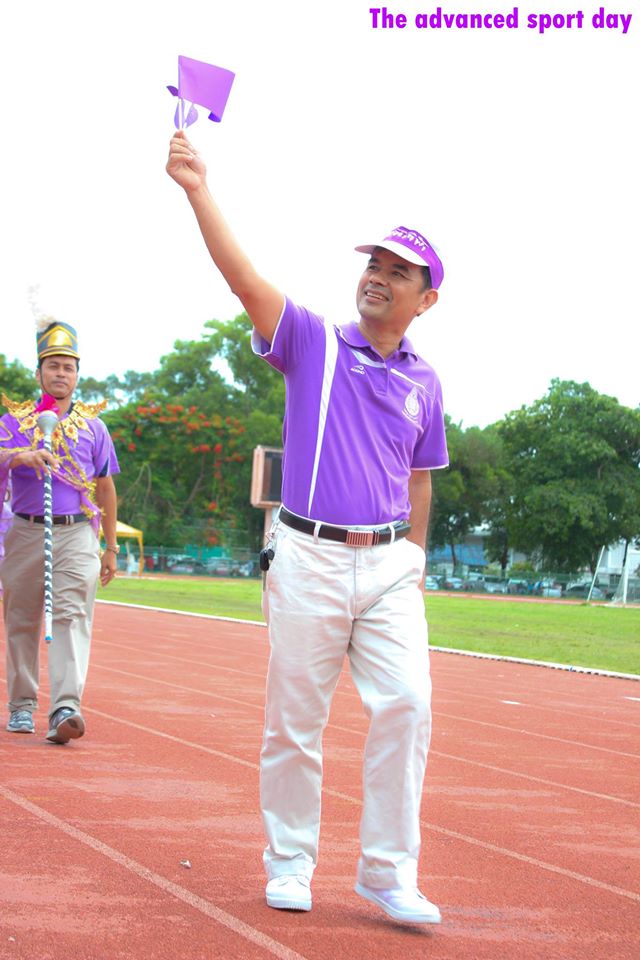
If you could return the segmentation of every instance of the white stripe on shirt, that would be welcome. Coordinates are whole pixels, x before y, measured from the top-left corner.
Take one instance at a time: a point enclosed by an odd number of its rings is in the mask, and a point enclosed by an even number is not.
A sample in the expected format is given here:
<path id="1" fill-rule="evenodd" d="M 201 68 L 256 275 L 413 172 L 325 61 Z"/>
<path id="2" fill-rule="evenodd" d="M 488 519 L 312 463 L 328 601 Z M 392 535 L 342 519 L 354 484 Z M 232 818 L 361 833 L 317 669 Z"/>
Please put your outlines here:
<path id="1" fill-rule="evenodd" d="M 316 486 L 319 463 L 329 407 L 329 400 L 334 378 L 338 352 L 338 345 L 336 332 L 333 326 L 325 321 L 324 326 L 326 344 L 323 377 L 319 413 L 316 448 L 308 502 L 308 516 L 311 516 L 311 509 Z"/>

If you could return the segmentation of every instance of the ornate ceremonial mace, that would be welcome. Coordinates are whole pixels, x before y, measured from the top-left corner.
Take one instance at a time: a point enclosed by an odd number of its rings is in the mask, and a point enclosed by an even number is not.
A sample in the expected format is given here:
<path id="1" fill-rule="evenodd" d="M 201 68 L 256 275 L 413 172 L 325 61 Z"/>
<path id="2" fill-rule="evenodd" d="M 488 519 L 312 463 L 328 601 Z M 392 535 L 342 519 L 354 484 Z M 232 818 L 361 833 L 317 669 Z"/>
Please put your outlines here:
<path id="1" fill-rule="evenodd" d="M 52 479 L 49 470 L 44 475 L 44 485 L 43 489 L 44 503 L 44 593 L 45 627 L 45 641 L 49 644 L 52 640 L 53 598 L 53 528 L 52 493 Z M 44 436 L 44 448 L 52 453 L 52 436 L 59 419 L 54 411 L 49 409 L 39 414 L 37 423 Z"/>

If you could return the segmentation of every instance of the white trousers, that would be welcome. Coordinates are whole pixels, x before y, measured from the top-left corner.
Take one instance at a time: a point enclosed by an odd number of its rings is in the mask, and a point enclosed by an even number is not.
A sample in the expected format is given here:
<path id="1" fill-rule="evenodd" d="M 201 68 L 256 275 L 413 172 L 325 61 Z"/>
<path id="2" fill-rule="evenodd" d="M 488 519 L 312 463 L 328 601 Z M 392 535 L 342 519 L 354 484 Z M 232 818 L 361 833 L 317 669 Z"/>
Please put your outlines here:
<path id="1" fill-rule="evenodd" d="M 274 542 L 275 556 L 266 578 L 263 606 L 271 643 L 263 746 L 261 757 L 261 805 L 268 844 L 263 857 L 268 877 L 299 873 L 310 878 L 317 863 L 322 785 L 322 736 L 345 654 L 370 724 L 364 753 L 363 806 L 360 828 L 361 853 L 358 869 L 358 881 L 373 888 L 413 887 L 417 885 L 417 865 L 420 846 L 419 814 L 431 725 L 428 638 L 420 583 L 426 559 L 422 549 L 406 539 L 374 547 L 352 547 L 303 534 L 278 523 Z"/>

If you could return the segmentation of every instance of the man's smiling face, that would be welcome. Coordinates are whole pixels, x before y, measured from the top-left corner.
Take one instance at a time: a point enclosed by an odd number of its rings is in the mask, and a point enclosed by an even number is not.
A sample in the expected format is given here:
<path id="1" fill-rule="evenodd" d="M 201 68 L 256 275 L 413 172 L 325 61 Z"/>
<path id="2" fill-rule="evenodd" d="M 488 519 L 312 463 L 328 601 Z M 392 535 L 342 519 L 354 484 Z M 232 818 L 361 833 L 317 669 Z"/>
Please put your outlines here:
<path id="1" fill-rule="evenodd" d="M 358 285 L 357 294 L 357 304 L 360 315 L 363 319 L 379 323 L 382 322 L 407 328 L 414 317 L 428 309 L 437 298 L 437 292 L 425 288 L 424 275 L 422 268 L 381 247 L 377 247 L 372 254 Z"/>

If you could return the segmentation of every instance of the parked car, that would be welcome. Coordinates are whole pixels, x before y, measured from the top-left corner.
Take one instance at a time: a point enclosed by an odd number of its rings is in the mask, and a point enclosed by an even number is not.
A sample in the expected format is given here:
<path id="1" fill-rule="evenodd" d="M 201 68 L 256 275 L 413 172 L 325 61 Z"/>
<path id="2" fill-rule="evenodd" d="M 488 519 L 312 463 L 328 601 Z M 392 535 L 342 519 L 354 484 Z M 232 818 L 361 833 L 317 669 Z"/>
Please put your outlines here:
<path id="1" fill-rule="evenodd" d="M 430 590 L 434 591 L 440 589 L 440 578 L 430 575 L 425 578 L 425 590 Z"/>
<path id="2" fill-rule="evenodd" d="M 477 572 L 470 572 L 463 582 L 463 588 L 465 591 L 476 592 L 483 592 L 485 589 L 485 578 L 484 574 Z"/>
<path id="3" fill-rule="evenodd" d="M 445 577 L 442 585 L 443 589 L 450 590 L 463 590 L 463 580 L 458 577 L 452 576 L 450 577 Z"/>
<path id="4" fill-rule="evenodd" d="M 525 595 L 531 593 L 531 584 L 526 579 L 510 578 L 507 582 L 506 592 L 509 594 Z"/>
<path id="5" fill-rule="evenodd" d="M 586 582 L 586 583 L 574 584 L 567 587 L 564 596 L 570 598 L 582 598 L 586 599 L 589 595 L 590 586 L 590 582 Z M 591 594 L 591 600 L 603 600 L 608 598 L 605 591 L 595 585 Z"/>
<path id="6" fill-rule="evenodd" d="M 209 560 L 206 564 L 206 572 L 212 575 L 227 577 L 231 575 L 232 569 L 232 563 L 229 558 L 217 557 Z"/>
<path id="7" fill-rule="evenodd" d="M 533 592 L 538 596 L 551 597 L 562 597 L 562 584 L 549 580 L 542 580 L 534 584 Z"/>
<path id="8" fill-rule="evenodd" d="M 173 574 L 204 574 L 206 570 L 204 563 L 194 558 L 183 558 L 169 567 L 169 571 Z"/>
<path id="9" fill-rule="evenodd" d="M 485 577 L 484 584 L 484 588 L 487 593 L 494 594 L 507 594 L 507 581 L 498 577 Z"/>

